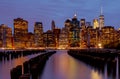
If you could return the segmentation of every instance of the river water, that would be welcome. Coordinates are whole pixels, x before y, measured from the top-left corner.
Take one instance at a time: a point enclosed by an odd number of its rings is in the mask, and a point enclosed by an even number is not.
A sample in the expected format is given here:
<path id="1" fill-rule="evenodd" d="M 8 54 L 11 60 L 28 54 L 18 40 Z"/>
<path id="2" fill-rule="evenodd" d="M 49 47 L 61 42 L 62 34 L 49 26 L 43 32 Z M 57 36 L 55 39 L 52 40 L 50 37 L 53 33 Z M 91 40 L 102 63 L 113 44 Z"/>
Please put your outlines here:
<path id="1" fill-rule="evenodd" d="M 98 69 L 91 66 L 83 62 L 72 57 L 67 54 L 67 51 L 63 50 L 58 50 L 60 51 L 56 51 L 58 52 L 52 56 L 47 62 L 43 73 L 40 79 L 119 79 L 118 69 L 120 68 L 117 68 L 115 72 L 117 73 L 115 73 L 114 74 L 113 69 L 112 67 L 110 72 L 110 70 L 107 70 L 110 68 L 107 64 L 104 66 L 103 67 L 105 68 L 98 68 Z M 120 66 L 115 66 L 118 67 Z"/>
<path id="2" fill-rule="evenodd" d="M 70 57 L 67 53 L 67 50 L 58 50 L 56 54 L 52 55 L 47 62 L 43 72 L 40 78 L 38 79 L 118 79 L 120 78 L 119 75 L 119 62 L 117 62 L 115 68 L 111 67 L 107 64 L 104 66 L 103 67 L 105 68 L 100 68 L 94 67 L 88 64 L 86 64 L 86 63 L 76 59 L 71 56 Z M 36 55 L 30 55 L 25 57 L 21 57 L 14 59 L 10 60 L 12 59 L 8 60 L 10 61 L 6 60 L 0 61 L 0 79 L 10 79 L 10 70 L 15 67 L 19 65 L 22 65 L 23 63 L 31 58 L 32 58 L 38 55 L 39 54 L 34 54 Z"/>
<path id="3" fill-rule="evenodd" d="M 19 65 L 23 65 L 24 62 L 27 61 L 32 58 L 40 54 L 35 54 L 33 55 L 29 55 L 24 57 L 22 56 L 18 58 L 7 60 L 8 59 L 0 61 L 0 79 L 10 79 L 10 70 L 15 67 Z"/>

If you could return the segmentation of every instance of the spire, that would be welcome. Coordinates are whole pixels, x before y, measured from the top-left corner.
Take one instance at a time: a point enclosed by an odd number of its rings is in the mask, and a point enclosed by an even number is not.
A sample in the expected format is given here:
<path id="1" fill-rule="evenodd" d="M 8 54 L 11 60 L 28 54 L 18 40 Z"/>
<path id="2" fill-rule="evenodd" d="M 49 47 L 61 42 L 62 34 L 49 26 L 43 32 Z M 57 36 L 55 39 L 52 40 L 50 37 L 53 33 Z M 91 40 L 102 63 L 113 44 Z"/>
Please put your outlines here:
<path id="1" fill-rule="evenodd" d="M 74 17 L 75 18 L 77 18 L 77 14 L 75 12 Z"/>
<path id="2" fill-rule="evenodd" d="M 75 12 L 74 16 L 76 17 L 77 15 Z"/>
<path id="3" fill-rule="evenodd" d="M 51 26 L 52 31 L 56 28 L 55 23 L 54 19 L 53 21 L 52 19 Z"/>
<path id="4" fill-rule="evenodd" d="M 100 15 L 104 14 L 103 13 L 103 7 L 101 5 Z"/>

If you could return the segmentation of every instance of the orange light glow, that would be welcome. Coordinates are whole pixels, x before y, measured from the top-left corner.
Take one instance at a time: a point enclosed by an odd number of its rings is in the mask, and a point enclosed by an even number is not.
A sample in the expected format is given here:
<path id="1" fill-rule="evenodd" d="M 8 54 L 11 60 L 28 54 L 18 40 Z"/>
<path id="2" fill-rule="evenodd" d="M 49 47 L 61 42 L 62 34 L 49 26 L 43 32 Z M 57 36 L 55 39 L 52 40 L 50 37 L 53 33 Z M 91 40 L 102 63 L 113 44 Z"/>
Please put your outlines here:
<path id="1" fill-rule="evenodd" d="M 100 42 L 98 45 L 98 48 L 102 48 L 102 44 Z"/>
<path id="2" fill-rule="evenodd" d="M 91 79 L 103 79 L 101 75 L 99 75 L 99 73 L 93 70 L 91 72 Z"/>

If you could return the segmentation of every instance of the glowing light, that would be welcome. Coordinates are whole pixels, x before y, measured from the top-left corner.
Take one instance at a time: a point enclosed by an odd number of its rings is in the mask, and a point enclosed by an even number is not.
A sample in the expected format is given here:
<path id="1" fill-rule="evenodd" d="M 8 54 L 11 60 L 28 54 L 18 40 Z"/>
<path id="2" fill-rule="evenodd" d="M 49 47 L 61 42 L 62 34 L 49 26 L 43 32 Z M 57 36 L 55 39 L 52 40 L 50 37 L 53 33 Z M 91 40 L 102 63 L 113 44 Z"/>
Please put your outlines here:
<path id="1" fill-rule="evenodd" d="M 118 30 L 120 31 L 120 27 Z"/>
<path id="2" fill-rule="evenodd" d="M 98 28 L 99 26 L 99 24 L 98 19 L 94 19 L 93 21 L 93 25 L 94 29 Z"/>
<path id="3" fill-rule="evenodd" d="M 100 42 L 98 45 L 98 48 L 102 48 L 102 44 Z"/>
<path id="4" fill-rule="evenodd" d="M 78 14 L 74 14 L 75 18 L 77 15 Z"/>
<path id="5" fill-rule="evenodd" d="M 59 46 L 58 49 L 67 49 L 63 46 Z"/>
<path id="6" fill-rule="evenodd" d="M 93 70 L 91 72 L 91 79 L 102 79 L 101 75 L 99 75 L 99 73 Z"/>

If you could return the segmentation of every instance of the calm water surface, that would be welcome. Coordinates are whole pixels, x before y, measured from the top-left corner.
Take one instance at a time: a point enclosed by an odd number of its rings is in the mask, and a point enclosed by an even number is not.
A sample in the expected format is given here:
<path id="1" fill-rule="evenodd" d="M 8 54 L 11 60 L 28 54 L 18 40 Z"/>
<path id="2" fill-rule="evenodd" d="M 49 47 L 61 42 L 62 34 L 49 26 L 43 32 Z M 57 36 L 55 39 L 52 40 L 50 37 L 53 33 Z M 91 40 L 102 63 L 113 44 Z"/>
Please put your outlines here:
<path id="1" fill-rule="evenodd" d="M 60 51 L 56 51 L 58 52 L 52 56 L 48 61 L 46 65 L 43 73 L 40 79 L 119 79 L 118 74 L 114 76 L 110 73 L 109 72 L 109 76 L 107 72 L 108 70 L 107 65 L 104 66 L 104 69 L 100 70 L 101 69 L 96 69 L 88 65 L 83 62 L 76 59 L 72 57 L 67 54 L 67 51 L 63 50 L 63 51 L 58 50 Z"/>
<path id="2" fill-rule="evenodd" d="M 105 68 L 98 68 L 98 69 L 87 64 L 70 56 L 67 54 L 67 50 L 58 50 L 56 54 L 52 55 L 48 61 L 47 62 L 44 70 L 41 77 L 38 79 L 119 79 L 119 70 L 118 72 L 119 67 L 120 66 L 116 65 L 115 71 L 114 73 L 113 68 L 109 67 L 107 64 L 103 67 Z M 15 59 L 7 61 L 8 60 L 4 60 L 0 62 L 0 79 L 10 79 L 10 70 L 18 65 L 22 65 L 23 63 L 31 58 L 32 58 L 38 55 L 38 54 L 34 55 L 30 55 L 25 57 L 22 57 Z M 108 70 L 109 69 L 111 70 Z"/>

